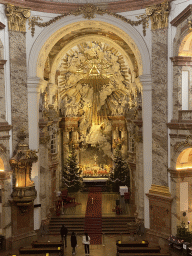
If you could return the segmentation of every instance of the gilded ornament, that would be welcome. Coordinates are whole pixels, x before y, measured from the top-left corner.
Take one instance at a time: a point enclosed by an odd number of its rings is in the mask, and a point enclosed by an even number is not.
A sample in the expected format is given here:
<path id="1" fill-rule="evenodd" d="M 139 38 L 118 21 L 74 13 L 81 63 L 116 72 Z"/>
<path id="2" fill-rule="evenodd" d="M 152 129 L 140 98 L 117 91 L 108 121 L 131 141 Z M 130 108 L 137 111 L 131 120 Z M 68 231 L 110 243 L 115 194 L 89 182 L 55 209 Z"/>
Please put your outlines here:
<path id="1" fill-rule="evenodd" d="M 146 9 L 146 14 L 151 20 L 151 26 L 152 30 L 160 29 L 168 27 L 168 19 L 170 8 L 169 3 L 168 1 L 164 1 L 163 3 L 155 5 L 156 6 L 151 6 L 147 8 Z"/>
<path id="2" fill-rule="evenodd" d="M 89 20 L 95 18 L 96 14 L 101 15 L 107 14 L 119 19 L 131 25 L 132 26 L 137 26 L 142 24 L 143 28 L 143 33 L 145 37 L 146 33 L 146 29 L 149 25 L 149 19 L 148 15 L 145 14 L 137 17 L 139 20 L 137 21 L 133 21 L 119 14 L 115 13 L 112 12 L 105 9 L 102 9 L 91 4 L 86 4 L 79 8 L 77 10 L 66 13 L 56 17 L 47 22 L 39 22 L 37 21 L 41 19 L 38 17 L 31 17 L 29 20 L 29 29 L 31 29 L 31 35 L 34 36 L 35 30 L 35 26 L 42 27 L 46 27 L 50 25 L 58 20 L 62 19 L 64 17 L 71 15 L 77 16 L 79 15 L 83 15 L 84 18 Z"/>
<path id="3" fill-rule="evenodd" d="M 192 30 L 192 21 L 188 21 L 188 27 L 191 32 Z"/>
<path id="4" fill-rule="evenodd" d="M 15 31 L 26 32 L 26 21 L 30 16 L 30 10 L 25 8 L 18 7 L 11 4 L 7 4 L 6 7 L 5 12 L 8 19 L 8 26 L 9 30 Z"/>

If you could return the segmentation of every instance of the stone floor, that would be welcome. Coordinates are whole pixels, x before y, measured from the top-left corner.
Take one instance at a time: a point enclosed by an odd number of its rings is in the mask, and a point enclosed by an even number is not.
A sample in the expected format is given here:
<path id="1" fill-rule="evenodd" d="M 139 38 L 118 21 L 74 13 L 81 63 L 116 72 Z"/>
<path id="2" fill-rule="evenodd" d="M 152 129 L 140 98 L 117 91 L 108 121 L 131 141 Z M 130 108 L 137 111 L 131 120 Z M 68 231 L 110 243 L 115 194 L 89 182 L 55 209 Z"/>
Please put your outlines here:
<path id="1" fill-rule="evenodd" d="M 116 256 L 116 241 L 119 240 L 125 241 L 129 240 L 129 235 L 124 235 L 119 234 L 115 235 L 106 235 L 102 237 L 102 245 L 90 245 L 90 256 Z M 116 214 L 113 210 L 116 205 L 116 200 L 119 200 L 121 206 L 123 210 L 123 215 L 128 216 L 133 216 L 134 212 L 133 211 L 132 206 L 125 202 L 123 197 L 121 197 L 119 193 L 102 193 L 102 216 L 116 216 Z M 65 216 L 68 217 L 85 216 L 88 193 L 76 193 L 75 195 L 71 194 L 68 196 L 75 196 L 77 202 L 82 204 L 70 208 L 64 209 L 61 216 L 58 216 L 61 218 Z M 56 241 L 60 241 L 60 236 L 42 235 L 39 231 L 38 241 L 49 241 L 53 242 Z M 82 243 L 82 236 L 77 235 L 78 246 L 76 251 L 76 255 L 85 255 L 84 251 L 84 247 Z M 9 251 L 0 251 L 0 256 L 19 255 L 19 250 L 11 250 Z M 72 255 L 72 249 L 70 243 L 70 235 L 67 239 L 68 241 L 68 247 L 65 249 L 64 254 L 66 256 Z M 137 240 L 141 240 L 145 238 L 137 237 Z M 50 256 L 54 256 L 52 253 Z M 41 254 L 44 256 L 46 255 Z"/>
<path id="2" fill-rule="evenodd" d="M 132 206 L 124 201 L 124 197 L 122 195 L 121 197 L 119 193 L 111 193 L 103 192 L 102 195 L 102 216 L 116 216 L 116 213 L 112 210 L 115 209 L 116 204 L 116 200 L 120 200 L 120 204 L 123 210 L 123 214 L 125 214 L 129 216 L 134 216 L 134 210 Z M 68 208 L 63 210 L 63 214 L 66 215 L 78 215 L 85 216 L 87 201 L 88 197 L 88 193 L 84 192 L 82 193 L 78 192 L 80 193 L 72 193 L 68 196 L 75 197 L 76 201 L 77 202 L 82 204 L 78 205 L 75 207 Z"/>

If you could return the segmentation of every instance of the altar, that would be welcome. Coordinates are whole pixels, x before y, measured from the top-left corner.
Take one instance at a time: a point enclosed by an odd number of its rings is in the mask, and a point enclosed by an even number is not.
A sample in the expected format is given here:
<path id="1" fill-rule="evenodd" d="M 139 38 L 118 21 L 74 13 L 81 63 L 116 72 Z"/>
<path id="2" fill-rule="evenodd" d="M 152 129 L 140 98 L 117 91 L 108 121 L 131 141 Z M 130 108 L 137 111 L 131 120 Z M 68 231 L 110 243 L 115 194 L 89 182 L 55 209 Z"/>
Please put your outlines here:
<path id="1" fill-rule="evenodd" d="M 86 188 L 87 187 L 105 187 L 106 185 L 106 181 L 107 183 L 108 178 L 99 178 L 91 177 L 89 178 L 83 178 L 83 182 Z"/>

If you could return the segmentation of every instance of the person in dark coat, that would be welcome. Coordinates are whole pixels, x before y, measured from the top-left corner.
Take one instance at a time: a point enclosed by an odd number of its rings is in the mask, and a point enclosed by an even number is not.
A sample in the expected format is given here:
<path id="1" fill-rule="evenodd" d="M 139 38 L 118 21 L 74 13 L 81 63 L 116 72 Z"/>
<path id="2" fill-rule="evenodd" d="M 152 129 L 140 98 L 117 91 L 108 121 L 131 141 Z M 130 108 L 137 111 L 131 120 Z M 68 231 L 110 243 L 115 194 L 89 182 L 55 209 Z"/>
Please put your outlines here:
<path id="1" fill-rule="evenodd" d="M 72 232 L 71 239 L 72 255 L 73 254 L 75 254 L 75 249 L 77 245 L 77 240 L 76 236 L 74 232 Z"/>
<path id="2" fill-rule="evenodd" d="M 64 239 L 65 247 L 67 247 L 67 237 L 68 231 L 67 227 L 63 224 L 60 230 L 61 238 L 62 242 Z"/>

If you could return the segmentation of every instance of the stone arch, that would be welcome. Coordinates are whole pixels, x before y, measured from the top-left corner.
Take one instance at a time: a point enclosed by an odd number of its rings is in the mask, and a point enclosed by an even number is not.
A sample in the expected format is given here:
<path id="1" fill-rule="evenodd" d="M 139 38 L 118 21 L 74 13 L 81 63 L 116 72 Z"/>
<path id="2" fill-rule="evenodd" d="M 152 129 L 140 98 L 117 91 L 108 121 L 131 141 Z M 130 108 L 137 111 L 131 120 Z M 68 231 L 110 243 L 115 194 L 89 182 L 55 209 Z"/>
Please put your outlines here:
<path id="1" fill-rule="evenodd" d="M 124 39 L 135 54 L 139 67 L 139 76 L 143 89 L 143 111 L 145 115 L 143 119 L 143 135 L 144 139 L 141 148 L 148 148 L 150 153 L 143 152 L 143 164 L 141 170 L 146 185 L 143 190 L 144 195 L 149 191 L 152 181 L 152 166 L 151 162 L 152 154 L 152 112 L 151 107 L 152 103 L 151 98 L 151 64 L 149 51 L 145 42 L 140 33 L 135 28 L 121 20 L 106 14 L 102 16 L 98 15 L 92 20 L 86 20 L 79 16 L 77 17 L 69 16 L 59 20 L 43 30 L 36 39 L 29 53 L 28 66 L 28 99 L 29 105 L 28 109 L 29 123 L 29 148 L 38 150 L 39 146 L 38 127 L 39 118 L 38 114 L 39 106 L 39 92 L 40 86 L 46 88 L 46 81 L 44 79 L 43 75 L 45 63 L 48 55 L 53 46 L 63 35 L 75 29 L 77 30 L 84 27 L 92 27 L 93 24 L 98 26 L 96 27 L 104 27 L 108 29 L 108 31 L 112 31 Z M 144 196 L 143 201 L 144 206 L 143 208 L 145 212 L 141 214 L 140 218 L 145 219 L 145 226 L 149 228 L 149 205 L 148 198 Z M 37 111 L 30 111 L 31 108 Z M 35 172 L 38 174 L 39 170 Z"/>
<path id="2" fill-rule="evenodd" d="M 192 147 L 189 147 L 183 150 L 182 151 L 177 158 L 176 165 L 176 170 L 188 169 L 190 168 L 191 170 L 192 166 Z"/>
<path id="3" fill-rule="evenodd" d="M 181 157 L 183 156 L 181 155 L 185 152 L 189 151 L 191 149 L 192 151 L 192 143 L 188 143 L 187 146 L 185 142 L 183 142 L 175 151 L 174 149 L 174 154 L 172 160 L 171 169 L 176 170 L 180 170 L 177 167 L 177 162 L 180 156 Z M 174 145 L 177 146 L 177 144 Z"/>
<path id="4" fill-rule="evenodd" d="M 71 16 L 66 17 L 60 20 L 45 28 L 42 32 L 37 38 L 31 49 L 29 56 L 28 67 L 28 77 L 38 77 L 42 80 L 42 73 L 39 72 L 44 67 L 46 56 L 50 50 L 53 45 L 55 41 L 62 37 L 64 33 L 68 33 L 72 29 L 79 29 L 85 26 L 92 26 L 96 24 L 99 26 L 107 26 L 112 29 L 116 33 L 124 37 L 126 36 L 129 41 L 130 46 L 134 51 L 138 53 L 137 57 L 139 62 L 139 56 L 140 58 L 140 66 L 142 67 L 142 71 L 140 71 L 140 75 L 151 74 L 150 59 L 149 52 L 145 42 L 140 34 L 135 28 L 119 19 L 113 17 L 108 15 L 101 16 L 97 15 L 93 20 L 85 20 L 80 16 L 77 17 Z"/>
<path id="5" fill-rule="evenodd" d="M 192 32 L 190 32 L 186 35 L 185 35 L 179 47 L 178 55 L 181 56 L 192 56 Z"/>
<path id="6" fill-rule="evenodd" d="M 109 43 L 111 45 L 120 52 L 122 56 L 125 56 L 125 58 L 132 71 L 134 69 L 133 64 L 130 59 L 127 55 L 124 49 L 121 48 L 117 43 L 113 42 L 111 41 L 113 40 L 103 37 L 105 36 L 91 35 L 84 35 L 86 36 L 79 37 L 76 39 L 72 40 L 72 42 L 66 45 L 56 56 L 53 62 L 51 69 L 50 78 L 50 82 L 53 83 L 54 83 L 54 79 L 58 65 L 61 60 L 66 52 L 72 48 L 74 46 L 83 42 L 85 42 L 85 40 L 91 40 L 95 41 L 100 40 L 105 43 Z"/>
<path id="7" fill-rule="evenodd" d="M 4 167 L 4 171 L 9 171 L 10 170 L 9 161 L 8 156 L 7 158 L 6 148 L 2 145 L 0 143 L 0 158 L 3 163 Z M 1 166 L 0 168 L 1 170 Z"/>

